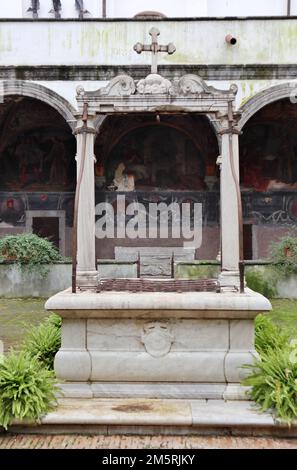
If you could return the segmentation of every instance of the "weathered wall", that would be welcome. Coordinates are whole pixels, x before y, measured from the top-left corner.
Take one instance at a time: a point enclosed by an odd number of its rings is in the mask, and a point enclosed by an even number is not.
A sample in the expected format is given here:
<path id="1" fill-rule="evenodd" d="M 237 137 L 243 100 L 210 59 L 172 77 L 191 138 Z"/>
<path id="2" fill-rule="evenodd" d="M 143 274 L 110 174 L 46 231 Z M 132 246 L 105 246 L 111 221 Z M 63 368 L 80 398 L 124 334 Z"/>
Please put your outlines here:
<path id="1" fill-rule="evenodd" d="M 246 266 L 245 271 L 246 274 L 251 283 L 257 285 L 257 292 L 261 286 L 266 290 L 263 294 L 267 296 L 268 291 L 273 298 L 286 298 L 297 299 L 297 275 L 291 275 L 287 277 L 283 275 L 272 266 L 268 264 L 266 265 L 262 265 Z M 188 264 L 184 263 L 177 265 L 175 273 L 176 277 L 180 279 L 191 279 L 217 277 L 220 272 L 219 265 L 211 264 L 200 264 L 198 262 Z M 251 288 L 255 288 L 253 284 Z"/>
<path id="2" fill-rule="evenodd" d="M 160 54 L 159 64 L 164 67 L 172 66 L 172 73 L 166 69 L 165 76 L 176 73 L 175 67 L 179 67 L 178 74 L 190 72 L 199 73 L 201 69 L 209 84 L 222 88 L 228 88 L 231 82 L 235 82 L 239 87 L 237 106 L 239 107 L 260 91 L 273 85 L 284 83 L 296 76 L 294 71 L 288 72 L 296 61 L 297 19 L 275 19 L 241 20 L 189 20 L 153 22 L 149 21 L 65 21 L 27 21 L 15 22 L 9 20 L 0 22 L 0 78 L 11 78 L 35 80 L 56 92 L 75 106 L 75 89 L 79 81 L 87 90 L 94 90 L 105 84 L 108 79 L 123 70 L 127 73 L 139 73 L 132 67 L 147 67 L 150 63 L 150 56 L 147 52 L 139 55 L 132 50 L 136 41 L 149 42 L 148 30 L 155 24 L 161 31 L 160 42 L 166 44 L 172 40 L 178 49 L 174 55 Z M 228 46 L 224 38 L 227 33 L 232 33 L 238 40 L 236 47 Z M 39 66 L 46 67 L 43 74 Z M 149 69 L 144 69 L 143 74 L 147 73 Z"/>
<path id="3" fill-rule="evenodd" d="M 43 278 L 37 273 L 20 270 L 17 266 L 0 264 L 0 297 L 10 298 L 31 297 L 47 297 L 65 289 L 69 287 L 71 283 L 71 264 L 62 264 L 49 266 L 49 272 L 47 277 Z M 254 273 L 265 281 L 266 285 L 274 294 L 273 296 L 277 298 L 297 298 L 297 276 L 293 275 L 289 277 L 282 277 L 269 265 L 246 266 L 246 273 Z M 217 277 L 219 270 L 219 266 L 214 264 L 204 265 L 197 264 L 197 262 L 186 264 L 179 264 L 175 269 L 175 274 L 176 278 L 186 278 L 191 279 Z M 98 266 L 99 274 L 101 278 L 112 277 L 136 277 L 136 265 L 128 262 L 120 265 L 115 262 L 111 262 L 106 263 L 102 260 Z"/>
<path id="4" fill-rule="evenodd" d="M 0 65 L 126 65 L 143 65 L 151 62 L 147 53 L 137 55 L 132 49 L 136 41 L 149 41 L 148 31 L 154 25 L 161 30 L 160 41 L 165 44 L 172 41 L 176 44 L 177 51 L 174 55 L 160 54 L 160 64 L 291 64 L 296 62 L 297 19 L 262 19 L 240 20 L 215 20 L 191 21 L 182 20 L 178 21 L 170 20 L 160 22 L 146 21 L 50 21 L 46 22 L 40 21 L 2 21 L 0 31 Z M 225 35 L 231 33 L 239 39 L 237 45 L 232 47 L 225 42 Z"/>
<path id="5" fill-rule="evenodd" d="M 0 264 L 0 297 L 10 298 L 27 297 L 47 297 L 67 288 L 71 285 L 71 264 L 62 264 L 49 266 L 49 271 L 47 277 L 41 277 L 39 273 L 33 270 L 21 269 L 15 265 Z"/>

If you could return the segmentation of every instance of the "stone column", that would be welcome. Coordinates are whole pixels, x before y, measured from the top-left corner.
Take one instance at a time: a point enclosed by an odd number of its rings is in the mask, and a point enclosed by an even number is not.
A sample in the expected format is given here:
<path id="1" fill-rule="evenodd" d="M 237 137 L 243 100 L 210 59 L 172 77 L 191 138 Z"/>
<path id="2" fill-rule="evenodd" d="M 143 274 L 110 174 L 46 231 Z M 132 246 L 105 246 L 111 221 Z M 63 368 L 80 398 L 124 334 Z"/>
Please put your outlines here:
<path id="1" fill-rule="evenodd" d="M 221 248 L 222 270 L 220 278 L 222 285 L 239 285 L 239 260 L 240 256 L 239 237 L 239 227 L 238 204 L 236 189 L 236 183 L 232 174 L 229 137 L 231 133 L 225 132 L 228 128 L 229 124 L 226 118 L 223 123 L 222 136 L 220 183 L 221 223 Z M 238 134 L 237 130 L 233 129 L 232 136 L 233 160 L 236 180 L 239 181 L 239 155 Z"/>
<path id="2" fill-rule="evenodd" d="M 97 273 L 95 249 L 95 188 L 94 165 L 96 160 L 94 154 L 94 144 L 96 132 L 94 126 L 93 118 L 88 118 L 85 134 L 83 130 L 84 128 L 82 120 L 78 121 L 76 130 L 77 138 L 77 178 L 79 175 L 80 169 L 83 159 L 84 150 L 85 152 L 84 169 L 80 189 L 78 216 L 77 239 L 77 286 L 88 286 L 92 287 L 97 285 Z"/>

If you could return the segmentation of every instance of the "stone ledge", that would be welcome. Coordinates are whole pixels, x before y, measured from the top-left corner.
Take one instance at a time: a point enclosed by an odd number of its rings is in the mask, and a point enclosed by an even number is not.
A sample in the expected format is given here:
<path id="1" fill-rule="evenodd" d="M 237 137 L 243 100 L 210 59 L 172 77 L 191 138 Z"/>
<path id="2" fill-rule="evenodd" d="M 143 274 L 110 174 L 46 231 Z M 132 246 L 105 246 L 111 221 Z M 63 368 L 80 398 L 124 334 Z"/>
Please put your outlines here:
<path id="1" fill-rule="evenodd" d="M 247 400 L 246 392 L 248 387 L 243 387 L 239 385 L 218 383 L 201 383 L 197 384 L 193 383 L 124 383 L 106 382 L 78 383 L 65 383 L 60 385 L 64 398 L 76 398 L 119 399 L 131 398 L 132 394 L 135 399 L 149 398 L 152 399 L 185 399 L 189 400 L 202 399 L 213 399 L 222 400 L 226 398 L 234 400 Z"/>
<path id="2" fill-rule="evenodd" d="M 127 434 L 152 435 L 156 434 L 173 435 L 202 435 L 206 434 L 227 435 L 270 435 L 288 437 L 297 435 L 297 425 L 292 425 L 289 429 L 286 425 L 281 425 L 268 413 L 260 413 L 255 410 L 252 403 L 247 401 L 227 402 L 220 400 L 172 400 L 138 399 L 60 399 L 58 408 L 42 419 L 40 424 L 34 424 L 15 422 L 8 431 L 19 433 L 39 433 L 56 434 L 70 432 L 88 434 Z"/>
<path id="3" fill-rule="evenodd" d="M 223 293 L 201 292 L 172 293 L 160 292 L 143 293 L 119 292 L 111 292 L 97 293 L 90 291 L 84 291 L 72 294 L 70 288 L 50 298 L 45 305 L 46 309 L 58 312 L 63 317 L 86 317 L 93 318 L 107 317 L 130 318 L 136 316 L 152 316 L 155 312 L 158 316 L 162 310 L 162 316 L 166 316 L 166 311 L 171 317 L 190 317 L 194 315 L 195 318 L 254 318 L 259 312 L 271 310 L 271 304 L 265 297 L 248 289 L 243 294 L 228 291 Z"/>

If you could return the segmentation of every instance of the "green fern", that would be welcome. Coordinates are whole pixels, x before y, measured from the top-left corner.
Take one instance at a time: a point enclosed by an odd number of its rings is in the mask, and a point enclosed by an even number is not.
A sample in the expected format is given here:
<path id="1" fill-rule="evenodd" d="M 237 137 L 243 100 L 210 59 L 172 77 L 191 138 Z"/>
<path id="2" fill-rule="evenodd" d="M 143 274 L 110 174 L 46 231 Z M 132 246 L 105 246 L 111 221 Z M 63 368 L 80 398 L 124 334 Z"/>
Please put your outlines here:
<path id="1" fill-rule="evenodd" d="M 284 331 L 279 328 L 271 319 L 267 314 L 261 314 L 256 317 L 255 323 L 255 348 L 259 354 L 266 353 L 271 349 L 277 348 L 280 349 L 284 348 L 288 344 L 289 338 L 288 334 Z"/>
<path id="2" fill-rule="evenodd" d="M 57 314 L 53 314 L 41 324 L 30 329 L 27 334 L 23 343 L 22 348 L 29 356 L 37 358 L 44 366 L 50 370 L 54 368 L 54 358 L 61 345 L 61 319 Z"/>
<path id="3" fill-rule="evenodd" d="M 58 390 L 54 373 L 43 366 L 38 360 L 23 352 L 16 353 L 12 351 L 4 359 L 0 366 L 0 425 L 7 429 L 13 419 L 17 419 L 22 420 L 26 419 L 31 420 L 36 420 L 49 411 L 56 405 L 56 394 Z"/>
<path id="4" fill-rule="evenodd" d="M 251 399 L 255 401 L 262 411 L 271 411 L 284 421 L 289 423 L 293 420 L 297 418 L 297 364 L 292 361 L 292 349 L 288 344 L 283 347 L 268 347 L 265 352 L 261 351 L 261 356 L 259 360 L 255 360 L 254 364 L 245 366 L 247 368 L 251 370 L 252 374 L 243 381 L 243 385 L 252 387 L 250 393 Z"/>

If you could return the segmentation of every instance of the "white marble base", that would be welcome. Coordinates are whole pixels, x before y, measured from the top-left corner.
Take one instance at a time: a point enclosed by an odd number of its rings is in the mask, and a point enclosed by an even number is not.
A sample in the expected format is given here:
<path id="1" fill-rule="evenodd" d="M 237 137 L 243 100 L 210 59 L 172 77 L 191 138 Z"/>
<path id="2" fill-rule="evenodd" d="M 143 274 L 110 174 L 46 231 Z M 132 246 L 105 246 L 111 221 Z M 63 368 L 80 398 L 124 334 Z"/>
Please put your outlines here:
<path id="1" fill-rule="evenodd" d="M 60 387 L 63 393 L 63 398 L 129 398 L 133 397 L 138 398 L 148 398 L 152 399 L 156 398 L 179 399 L 203 399 L 218 400 L 222 399 L 227 400 L 248 400 L 247 394 L 248 388 L 233 384 L 185 383 L 120 383 L 99 383 L 95 382 L 91 383 L 61 383 Z"/>
<path id="2" fill-rule="evenodd" d="M 58 378 L 64 382 L 63 388 L 67 397 L 98 398 L 124 397 L 229 399 L 236 400 L 247 399 L 240 385 L 247 372 L 241 365 L 252 362 L 256 354 L 254 347 L 254 318 L 259 312 L 271 309 L 269 301 L 262 296 L 247 289 L 244 294 L 228 291 L 221 293 L 96 293 L 89 291 L 72 294 L 68 291 L 56 295 L 46 302 L 46 308 L 55 311 L 63 317 L 62 330 L 62 345 L 55 359 L 55 368 Z"/>
<path id="3" fill-rule="evenodd" d="M 14 422 L 9 432 L 30 433 L 63 433 L 110 434 L 153 434 L 181 435 L 230 433 L 234 435 L 296 435 L 296 424 L 290 427 L 280 425 L 270 413 L 259 413 L 249 401 L 202 400 L 146 399 L 140 398 L 126 399 L 83 399 L 69 398 L 60 399 L 58 408 L 42 418 L 39 423 Z"/>

